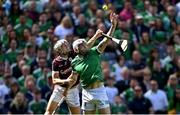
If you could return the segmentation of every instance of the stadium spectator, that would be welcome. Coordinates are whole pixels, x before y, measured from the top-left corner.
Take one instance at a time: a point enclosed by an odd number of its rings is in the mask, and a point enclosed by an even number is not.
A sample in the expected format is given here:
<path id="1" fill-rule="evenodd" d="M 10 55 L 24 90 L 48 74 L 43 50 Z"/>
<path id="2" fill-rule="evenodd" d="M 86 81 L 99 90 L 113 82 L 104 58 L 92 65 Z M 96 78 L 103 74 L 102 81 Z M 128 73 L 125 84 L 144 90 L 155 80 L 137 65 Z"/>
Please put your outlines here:
<path id="1" fill-rule="evenodd" d="M 17 79 L 21 76 L 22 76 L 21 68 L 24 64 L 25 65 L 26 62 L 25 61 L 23 58 L 24 55 L 22 51 L 19 51 L 17 57 L 16 56 L 17 63 L 12 64 L 11 66 L 12 72 L 12 76 L 16 78 Z"/>
<path id="2" fill-rule="evenodd" d="M 179 114 L 180 112 L 180 105 L 179 107 L 180 103 L 180 88 L 177 88 L 175 92 L 175 95 L 173 107 L 174 109 L 176 114 Z"/>
<path id="3" fill-rule="evenodd" d="M 74 33 L 75 35 L 81 38 L 85 38 L 87 34 L 88 28 L 88 24 L 86 20 L 84 15 L 82 14 L 81 13 L 78 17 L 78 19 L 79 23 L 75 26 Z"/>
<path id="4" fill-rule="evenodd" d="M 152 43 L 150 42 L 149 33 L 147 32 L 143 32 L 142 35 L 142 40 L 141 38 L 140 42 L 138 46 L 138 49 L 142 55 L 142 59 L 143 58 L 149 57 L 150 52 L 153 48 L 154 47 Z"/>
<path id="5" fill-rule="evenodd" d="M 165 92 L 159 89 L 158 90 L 158 86 L 157 81 L 153 80 L 152 79 L 150 83 L 151 85 L 151 89 L 149 90 L 145 93 L 145 97 L 149 99 L 150 100 L 152 104 L 153 110 L 156 114 L 165 114 L 167 113 L 168 103 L 167 97 Z"/>
<path id="6" fill-rule="evenodd" d="M 108 77 L 107 82 L 107 86 L 105 87 L 106 89 L 107 94 L 109 102 L 111 103 L 109 104 L 114 104 L 115 102 L 114 98 L 115 98 L 116 95 L 118 95 L 118 90 L 115 86 L 114 88 L 114 84 L 115 80 L 113 76 L 112 77 Z"/>
<path id="7" fill-rule="evenodd" d="M 148 90 L 150 89 L 150 81 L 152 77 L 152 74 L 149 68 L 145 68 L 143 74 L 143 81 L 141 85 L 142 87 L 142 89 L 144 93 Z"/>
<path id="8" fill-rule="evenodd" d="M 64 39 L 67 35 L 72 34 L 73 34 L 74 27 L 73 26 L 69 16 L 65 16 L 62 20 L 60 25 L 56 26 L 54 33 L 55 35 L 59 37 L 59 39 Z"/>
<path id="9" fill-rule="evenodd" d="M 28 65 L 24 65 L 21 67 L 22 77 L 21 75 L 18 79 L 18 83 L 20 86 L 20 88 L 23 88 L 24 87 L 24 83 L 27 76 L 30 75 L 30 67 Z"/>
<path id="10" fill-rule="evenodd" d="M 114 114 L 126 114 L 127 112 L 127 106 L 123 101 L 123 99 L 119 96 L 115 96 L 115 100 L 114 98 L 115 102 L 115 103 L 111 105 L 111 112 Z"/>
<path id="11" fill-rule="evenodd" d="M 131 76 L 137 79 L 138 79 L 139 82 L 142 82 L 143 78 L 143 75 L 142 77 L 145 67 L 146 67 L 146 63 L 142 60 L 142 57 L 139 51 L 137 50 L 136 49 L 133 53 L 132 57 L 132 61 L 129 65 L 130 72 Z"/>
<path id="12" fill-rule="evenodd" d="M 141 113 L 146 114 L 153 113 L 151 101 L 150 103 L 150 100 L 143 96 L 143 91 L 141 87 L 137 85 L 136 87 L 135 85 L 134 92 L 135 92 L 134 97 L 132 101 L 130 101 L 128 105 L 129 109 L 128 113 L 139 114 L 143 114 Z"/>
<path id="13" fill-rule="evenodd" d="M 47 102 L 47 101 L 41 98 L 41 93 L 39 89 L 36 89 L 33 93 L 33 100 L 29 102 L 28 109 L 28 110 L 34 114 L 37 114 L 44 113 L 46 108 Z"/>
<path id="14" fill-rule="evenodd" d="M 29 112 L 28 113 L 28 108 L 27 101 L 23 93 L 22 92 L 18 92 L 13 100 L 10 105 L 10 107 L 8 113 L 11 114 L 28 114 Z"/>
<path id="15" fill-rule="evenodd" d="M 134 33 L 136 37 L 138 44 L 140 42 L 142 35 L 143 32 L 149 32 L 149 28 L 144 24 L 142 15 L 138 14 L 135 16 L 135 21 L 133 25 L 132 24 L 131 29 Z"/>
<path id="16" fill-rule="evenodd" d="M 120 95 L 126 102 L 127 103 L 131 101 L 132 99 L 133 101 L 134 95 L 134 89 L 136 85 L 137 87 L 138 83 L 137 79 L 133 78 L 130 80 L 129 87 L 130 85 L 130 87 L 122 92 Z"/>
<path id="17" fill-rule="evenodd" d="M 169 79 L 167 85 L 165 86 L 165 90 L 167 95 L 168 101 L 169 102 L 168 111 L 171 111 L 173 108 L 175 93 L 176 89 L 179 87 L 178 82 L 178 80 L 175 74 L 173 74 L 169 76 Z"/>
<path id="18" fill-rule="evenodd" d="M 115 81 L 117 82 L 124 79 L 122 75 L 121 76 L 122 72 L 122 68 L 125 67 L 125 60 L 123 56 L 119 56 L 117 59 L 117 63 L 113 64 L 113 67 L 112 67 L 114 71 L 115 77 Z"/>
<path id="19" fill-rule="evenodd" d="M 131 79 L 130 76 L 130 72 L 128 68 L 127 67 L 123 67 L 120 74 L 121 74 L 122 78 L 122 80 L 116 82 L 115 86 L 118 88 L 118 91 L 120 94 L 124 91 L 129 88 L 130 80 Z"/>
<path id="20" fill-rule="evenodd" d="M 10 90 L 8 94 L 6 95 L 5 96 L 6 101 L 14 99 L 16 95 L 20 90 L 20 88 L 18 82 L 17 83 L 16 79 L 14 79 L 11 84 L 10 86 Z"/>
<path id="21" fill-rule="evenodd" d="M 162 69 L 162 62 L 161 64 L 160 60 L 154 60 L 152 64 L 153 64 L 153 68 L 152 72 L 153 74 L 152 75 L 152 79 L 156 80 L 158 83 L 159 89 L 164 89 L 165 86 L 167 82 L 168 76 L 166 75 L 166 71 L 165 71 L 163 67 Z"/>
<path id="22" fill-rule="evenodd" d="M 134 13 L 133 9 L 134 11 L 132 4 L 129 0 L 128 0 L 124 2 L 124 9 L 120 12 L 119 16 L 121 16 L 119 17 L 125 20 L 125 21 L 129 21 L 132 20 Z"/>

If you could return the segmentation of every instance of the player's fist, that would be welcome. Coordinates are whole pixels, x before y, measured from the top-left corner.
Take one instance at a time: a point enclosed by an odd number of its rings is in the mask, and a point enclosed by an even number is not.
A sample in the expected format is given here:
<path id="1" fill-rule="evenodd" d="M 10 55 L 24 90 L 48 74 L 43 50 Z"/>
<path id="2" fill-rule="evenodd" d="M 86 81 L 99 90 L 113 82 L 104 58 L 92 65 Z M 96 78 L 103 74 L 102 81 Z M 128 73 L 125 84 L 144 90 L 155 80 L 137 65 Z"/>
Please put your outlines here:
<path id="1" fill-rule="evenodd" d="M 110 20 L 112 24 L 116 26 L 118 21 L 118 15 L 114 13 L 111 13 L 110 16 Z"/>
<path id="2" fill-rule="evenodd" d="M 75 80 L 73 79 L 68 78 L 67 80 L 66 78 L 65 84 L 69 85 L 74 84 Z"/>
<path id="3" fill-rule="evenodd" d="M 98 29 L 96 32 L 96 34 L 97 38 L 101 37 L 103 32 L 102 30 Z"/>

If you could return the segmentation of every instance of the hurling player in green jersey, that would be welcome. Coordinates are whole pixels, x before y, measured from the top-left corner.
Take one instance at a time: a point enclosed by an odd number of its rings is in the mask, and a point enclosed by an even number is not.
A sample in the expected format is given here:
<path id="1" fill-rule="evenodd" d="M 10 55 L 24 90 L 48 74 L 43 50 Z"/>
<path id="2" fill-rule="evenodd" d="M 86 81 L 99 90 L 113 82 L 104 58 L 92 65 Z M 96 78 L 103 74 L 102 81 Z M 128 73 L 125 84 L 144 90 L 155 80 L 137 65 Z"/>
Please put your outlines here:
<path id="1" fill-rule="evenodd" d="M 73 42 L 73 50 L 78 54 L 72 61 L 72 65 L 73 71 L 70 77 L 75 78 L 78 76 L 80 76 L 80 82 L 83 89 L 82 92 L 82 108 L 84 113 L 87 114 L 93 114 L 96 112 L 96 108 L 100 114 L 110 114 L 109 102 L 103 82 L 103 76 L 101 66 L 101 62 L 100 55 L 105 49 L 107 45 L 109 40 L 108 38 L 104 38 L 97 46 L 90 49 L 87 46 L 87 42 L 83 39 L 77 39 L 77 40 Z M 110 18 L 110 20 L 112 24 L 107 34 L 111 36 L 113 33 L 116 27 L 117 23 L 117 15 L 113 13 L 111 13 Z"/>

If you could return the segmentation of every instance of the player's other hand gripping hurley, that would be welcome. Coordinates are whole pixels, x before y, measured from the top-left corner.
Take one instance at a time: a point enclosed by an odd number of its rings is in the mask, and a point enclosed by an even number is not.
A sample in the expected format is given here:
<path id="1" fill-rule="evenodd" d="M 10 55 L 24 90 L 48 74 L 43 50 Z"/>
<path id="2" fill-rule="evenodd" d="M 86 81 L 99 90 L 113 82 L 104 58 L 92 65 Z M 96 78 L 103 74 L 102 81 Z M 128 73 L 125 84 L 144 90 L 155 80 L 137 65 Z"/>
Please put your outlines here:
<path id="1" fill-rule="evenodd" d="M 116 26 L 118 22 L 118 15 L 114 13 L 111 13 L 110 16 L 110 20 L 113 26 Z"/>
<path id="2" fill-rule="evenodd" d="M 103 31 L 99 29 L 98 29 L 95 34 L 96 37 L 98 38 L 102 36 Z"/>

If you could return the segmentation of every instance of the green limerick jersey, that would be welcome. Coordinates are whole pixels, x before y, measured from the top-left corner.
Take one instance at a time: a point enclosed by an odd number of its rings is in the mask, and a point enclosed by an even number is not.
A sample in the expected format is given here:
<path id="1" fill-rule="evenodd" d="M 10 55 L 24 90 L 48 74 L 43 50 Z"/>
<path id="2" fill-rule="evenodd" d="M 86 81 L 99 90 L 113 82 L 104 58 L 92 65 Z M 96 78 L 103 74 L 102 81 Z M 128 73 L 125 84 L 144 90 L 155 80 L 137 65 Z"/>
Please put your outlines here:
<path id="1" fill-rule="evenodd" d="M 94 48 L 91 48 L 89 52 L 88 52 L 86 56 L 82 57 L 76 56 L 72 61 L 72 65 L 73 71 L 77 72 L 80 76 L 80 80 L 82 87 L 86 88 L 87 87 L 91 84 L 98 80 L 101 81 L 103 81 L 103 76 L 101 66 L 100 53 L 98 52 L 96 47 L 92 47 Z"/>

